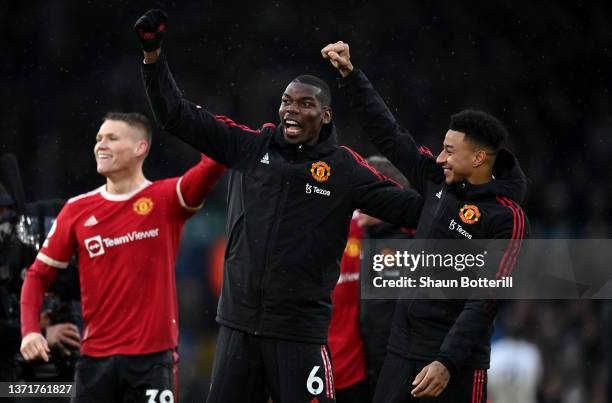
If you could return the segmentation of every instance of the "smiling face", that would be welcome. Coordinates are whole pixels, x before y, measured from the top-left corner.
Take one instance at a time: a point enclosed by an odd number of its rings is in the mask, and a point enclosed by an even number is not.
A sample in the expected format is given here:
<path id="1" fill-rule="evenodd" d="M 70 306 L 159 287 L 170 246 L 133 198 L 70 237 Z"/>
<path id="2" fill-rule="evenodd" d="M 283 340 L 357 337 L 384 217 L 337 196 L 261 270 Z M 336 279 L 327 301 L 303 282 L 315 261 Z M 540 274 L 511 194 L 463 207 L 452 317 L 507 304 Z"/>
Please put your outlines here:
<path id="1" fill-rule="evenodd" d="M 105 120 L 101 126 L 97 135 L 94 150 L 97 166 L 97 172 L 102 175 L 108 177 L 115 176 L 119 174 L 125 174 L 129 175 L 135 173 L 140 168 L 148 150 L 149 145 L 141 129 L 129 125 L 125 122 L 117 120 Z"/>
<path id="2" fill-rule="evenodd" d="M 457 183 L 467 179 L 474 173 L 474 164 L 477 163 L 477 147 L 471 142 L 465 140 L 465 133 L 448 129 L 443 144 L 443 148 L 437 158 L 436 163 L 444 169 L 445 180 L 447 184 Z"/>
<path id="3" fill-rule="evenodd" d="M 323 106 L 318 97 L 321 91 L 321 89 L 311 85 L 293 81 L 288 85 L 281 99 L 281 104 L 279 110 L 279 116 L 285 140 L 289 143 L 294 144 L 315 144 L 318 140 L 322 125 L 331 122 L 331 108 L 327 106 Z"/>

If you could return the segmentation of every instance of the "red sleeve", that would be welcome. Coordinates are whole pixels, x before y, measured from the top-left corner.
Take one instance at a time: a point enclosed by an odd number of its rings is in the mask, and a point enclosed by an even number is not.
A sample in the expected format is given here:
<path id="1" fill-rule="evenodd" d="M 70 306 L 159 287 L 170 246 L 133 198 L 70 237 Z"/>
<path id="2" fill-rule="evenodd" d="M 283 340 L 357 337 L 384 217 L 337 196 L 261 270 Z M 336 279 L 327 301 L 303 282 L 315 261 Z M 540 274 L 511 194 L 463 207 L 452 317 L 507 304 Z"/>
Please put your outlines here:
<path id="1" fill-rule="evenodd" d="M 45 292 L 54 281 L 59 269 L 65 269 L 73 255 L 75 240 L 71 216 L 67 204 L 59 214 L 47 236 L 47 237 L 34 262 L 27 271 L 22 289 L 20 303 L 22 336 L 32 332 L 40 332 L 39 316 Z"/>
<path id="2" fill-rule="evenodd" d="M 195 211 L 201 208 L 205 199 L 221 177 L 226 172 L 226 167 L 218 163 L 206 156 L 202 154 L 200 162 L 185 173 L 177 182 L 177 191 L 179 200 L 182 207 L 190 211 Z"/>
<path id="3" fill-rule="evenodd" d="M 66 269 L 74 253 L 74 247 L 76 240 L 73 226 L 74 218 L 69 207 L 71 202 L 69 201 L 60 212 L 57 218 L 54 222 L 38 254 L 36 259 L 58 269 Z"/>
<path id="4" fill-rule="evenodd" d="M 44 294 L 55 279 L 58 269 L 48 265 L 37 259 L 27 271 L 24 282 L 22 287 L 20 303 L 21 327 L 22 338 L 28 334 L 34 332 L 40 333 L 40 310 L 43 303 Z"/>

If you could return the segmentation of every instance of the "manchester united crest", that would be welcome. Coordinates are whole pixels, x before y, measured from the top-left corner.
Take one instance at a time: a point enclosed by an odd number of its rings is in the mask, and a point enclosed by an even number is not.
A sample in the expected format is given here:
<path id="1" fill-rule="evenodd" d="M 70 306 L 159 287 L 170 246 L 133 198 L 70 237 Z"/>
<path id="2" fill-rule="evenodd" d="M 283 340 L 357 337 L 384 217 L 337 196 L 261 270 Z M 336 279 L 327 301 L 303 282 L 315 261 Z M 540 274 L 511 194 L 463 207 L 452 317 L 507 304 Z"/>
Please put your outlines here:
<path id="1" fill-rule="evenodd" d="M 151 198 L 147 197 L 142 197 L 137 200 L 133 205 L 133 209 L 137 214 L 144 215 L 149 214 L 153 208 L 154 204 Z"/>
<path id="2" fill-rule="evenodd" d="M 323 182 L 327 181 L 331 173 L 331 168 L 326 162 L 322 161 L 317 161 L 319 162 L 314 162 L 311 166 L 310 171 L 312 176 L 315 180 L 319 182 Z"/>
<path id="3" fill-rule="evenodd" d="M 462 221 L 467 224 L 473 224 L 478 221 L 481 215 L 477 206 L 473 205 L 468 205 L 466 204 L 460 209 L 459 216 Z"/>
<path id="4" fill-rule="evenodd" d="M 352 258 L 356 258 L 359 257 L 361 248 L 360 242 L 359 238 L 353 237 L 349 237 L 345 248 L 345 252 L 348 256 Z"/>

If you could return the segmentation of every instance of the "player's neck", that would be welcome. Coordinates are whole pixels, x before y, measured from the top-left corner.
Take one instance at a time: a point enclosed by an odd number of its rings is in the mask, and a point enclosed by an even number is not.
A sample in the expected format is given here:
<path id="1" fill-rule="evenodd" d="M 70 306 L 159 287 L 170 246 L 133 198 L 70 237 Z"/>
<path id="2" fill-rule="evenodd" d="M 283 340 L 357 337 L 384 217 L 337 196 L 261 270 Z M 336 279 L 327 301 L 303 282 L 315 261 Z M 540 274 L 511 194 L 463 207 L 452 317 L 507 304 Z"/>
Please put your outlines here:
<path id="1" fill-rule="evenodd" d="M 483 169 L 482 170 L 478 170 L 468 177 L 467 180 L 470 183 L 474 185 L 479 185 L 484 184 L 490 182 L 493 178 L 491 170 L 487 170 Z"/>
<path id="2" fill-rule="evenodd" d="M 107 177 L 106 187 L 106 191 L 111 194 L 126 194 L 131 192 L 138 188 L 146 180 L 142 171 L 140 171 L 135 174 L 126 176 L 119 176 Z"/>

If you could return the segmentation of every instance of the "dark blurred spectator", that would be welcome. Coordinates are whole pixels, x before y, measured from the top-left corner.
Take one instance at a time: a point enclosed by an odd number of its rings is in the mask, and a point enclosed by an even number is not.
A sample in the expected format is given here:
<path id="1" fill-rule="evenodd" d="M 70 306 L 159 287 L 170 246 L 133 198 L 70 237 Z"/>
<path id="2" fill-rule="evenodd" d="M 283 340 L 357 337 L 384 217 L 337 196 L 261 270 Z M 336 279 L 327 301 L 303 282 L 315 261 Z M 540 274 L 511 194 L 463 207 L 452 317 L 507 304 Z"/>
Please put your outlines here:
<path id="1" fill-rule="evenodd" d="M 18 213 L 14 202 L 14 198 L 0 183 L 0 332 L 2 339 L 0 346 L 0 381 L 59 382 L 71 382 L 74 377 L 74 367 L 78 354 L 78 340 L 75 348 L 66 343 L 68 328 L 77 329 L 76 325 L 80 320 L 79 302 L 74 290 L 78 296 L 78 279 L 77 270 L 73 265 L 62 272 L 56 285 L 46 297 L 44 309 L 40 317 L 40 324 L 51 350 L 51 361 L 26 363 L 18 352 L 21 341 L 19 299 L 25 271 L 35 258 L 38 239 L 43 239 L 51 225 L 45 226 L 44 221 L 50 221 L 64 202 L 47 201 L 28 204 L 27 215 Z M 64 401 L 58 398 L 48 398 L 47 401 Z M 31 400 L 18 399 L 25 403 Z"/>
<path id="2" fill-rule="evenodd" d="M 496 339 L 503 340 L 507 337 L 516 333 L 516 329 L 520 329 L 521 339 L 539 350 L 542 364 L 542 375 L 538 391 L 538 403 L 579 403 L 583 402 L 606 403 L 606 375 L 608 371 L 603 358 L 604 346 L 607 342 L 603 333 L 604 329 L 600 320 L 602 301 L 574 300 L 572 301 L 509 301 L 503 305 L 501 316 L 497 326 Z M 504 368 L 495 368 L 492 360 L 489 375 Z M 492 384 L 491 389 L 491 403 L 497 403 L 493 398 L 496 392 Z"/>
<path id="3" fill-rule="evenodd" d="M 488 372 L 488 398 L 491 403 L 538 403 L 537 396 L 542 377 L 542 362 L 539 348 L 532 342 L 528 341 L 523 329 L 528 325 L 518 316 L 509 316 L 506 325 L 506 336 L 492 344 L 490 368 Z"/>

